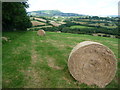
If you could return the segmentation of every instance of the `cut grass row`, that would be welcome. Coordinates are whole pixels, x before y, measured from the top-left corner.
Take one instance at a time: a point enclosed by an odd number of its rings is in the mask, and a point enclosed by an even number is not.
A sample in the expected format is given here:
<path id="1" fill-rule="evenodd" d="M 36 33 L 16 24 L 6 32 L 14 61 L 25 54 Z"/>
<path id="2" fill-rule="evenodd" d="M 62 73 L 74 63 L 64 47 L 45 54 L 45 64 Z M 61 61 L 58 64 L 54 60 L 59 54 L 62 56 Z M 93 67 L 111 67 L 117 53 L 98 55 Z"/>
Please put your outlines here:
<path id="1" fill-rule="evenodd" d="M 88 88 L 92 87 L 94 88 L 97 86 L 88 86 L 84 84 L 81 84 L 75 80 L 73 78 L 68 71 L 67 62 L 69 55 L 73 47 L 80 42 L 85 41 L 95 41 L 103 44 L 107 46 L 115 53 L 116 57 L 118 57 L 118 39 L 112 38 L 100 37 L 87 35 L 79 34 L 59 33 L 51 32 L 47 32 L 45 37 L 41 37 L 37 36 L 35 31 L 31 31 L 29 32 L 5 32 L 4 31 L 3 36 L 7 36 L 11 38 L 11 42 L 7 42 L 3 44 L 3 87 L 10 88 L 21 88 L 25 87 L 34 88 Z M 118 83 L 116 79 L 117 78 L 118 78 L 117 74 L 119 74 L 119 72 L 117 72 L 115 79 L 108 85 L 107 84 L 107 88 L 110 88 L 117 87 Z M 119 67 L 120 69 L 120 64 Z"/>

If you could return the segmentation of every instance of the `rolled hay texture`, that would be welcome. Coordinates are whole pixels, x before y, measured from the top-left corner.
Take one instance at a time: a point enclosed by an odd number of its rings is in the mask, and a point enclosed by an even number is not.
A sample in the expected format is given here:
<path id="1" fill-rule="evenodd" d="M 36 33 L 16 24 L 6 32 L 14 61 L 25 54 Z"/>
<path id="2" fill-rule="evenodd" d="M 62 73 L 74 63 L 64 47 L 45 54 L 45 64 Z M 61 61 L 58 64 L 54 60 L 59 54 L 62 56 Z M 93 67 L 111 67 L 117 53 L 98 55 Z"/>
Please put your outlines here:
<path id="1" fill-rule="evenodd" d="M 113 52 L 107 47 L 99 43 L 90 41 L 85 41 L 78 44 L 78 45 L 74 47 L 69 56 L 68 63 L 68 68 L 71 74 L 75 79 L 81 83 L 84 83 L 88 85 L 96 85 L 101 88 L 103 88 L 112 81 L 112 80 L 115 76 L 116 71 L 117 67 L 117 61 Z"/>
<path id="2" fill-rule="evenodd" d="M 42 30 L 38 30 L 37 35 L 40 36 L 45 36 L 45 31 L 41 29 Z"/>

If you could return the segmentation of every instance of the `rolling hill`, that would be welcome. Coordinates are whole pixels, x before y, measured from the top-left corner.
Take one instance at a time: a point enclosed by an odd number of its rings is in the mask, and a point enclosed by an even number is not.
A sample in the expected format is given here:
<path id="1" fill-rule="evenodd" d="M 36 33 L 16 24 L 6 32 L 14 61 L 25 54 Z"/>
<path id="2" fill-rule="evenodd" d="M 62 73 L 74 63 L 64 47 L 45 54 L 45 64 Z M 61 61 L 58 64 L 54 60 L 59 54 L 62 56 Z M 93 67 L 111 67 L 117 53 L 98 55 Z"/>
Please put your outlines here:
<path id="1" fill-rule="evenodd" d="M 41 10 L 39 11 L 34 11 L 28 12 L 28 15 L 37 16 L 67 16 L 65 17 L 74 16 L 84 16 L 82 14 L 70 13 L 64 13 L 58 10 Z"/>

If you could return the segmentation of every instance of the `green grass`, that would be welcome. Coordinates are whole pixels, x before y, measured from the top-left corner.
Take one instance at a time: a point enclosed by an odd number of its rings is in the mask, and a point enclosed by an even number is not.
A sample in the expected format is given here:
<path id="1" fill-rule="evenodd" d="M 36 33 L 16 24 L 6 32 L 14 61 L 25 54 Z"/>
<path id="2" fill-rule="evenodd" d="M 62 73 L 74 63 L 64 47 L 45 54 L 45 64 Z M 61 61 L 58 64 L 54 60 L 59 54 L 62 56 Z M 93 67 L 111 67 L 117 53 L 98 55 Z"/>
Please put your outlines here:
<path id="1" fill-rule="evenodd" d="M 80 42 L 85 41 L 95 41 L 103 44 L 107 46 L 115 53 L 116 57 L 118 57 L 118 39 L 113 38 L 101 37 L 87 35 L 79 34 L 59 33 L 51 32 L 47 32 L 45 37 L 40 37 L 35 34 L 38 33 L 34 31 L 31 31 L 27 32 L 4 32 L 3 35 L 10 38 L 11 42 L 7 42 L 3 43 L 2 49 L 3 69 L 3 88 L 27 88 L 25 87 L 34 88 L 91 88 L 91 87 L 95 88 L 98 86 L 88 86 L 85 84 L 81 84 L 79 83 L 75 80 L 73 78 L 68 71 L 67 62 L 69 55 L 73 47 Z M 118 71 L 115 78 L 108 86 L 107 84 L 106 88 L 112 88 L 117 87 L 118 83 L 117 81 L 116 83 L 117 74 L 120 74 Z M 120 65 L 119 63 L 119 67 L 120 69 Z"/>
<path id="2" fill-rule="evenodd" d="M 80 29 L 81 27 L 81 29 L 90 28 L 92 29 L 93 27 L 82 26 L 78 25 L 75 25 L 70 27 L 72 29 L 76 29 L 76 28 Z"/>

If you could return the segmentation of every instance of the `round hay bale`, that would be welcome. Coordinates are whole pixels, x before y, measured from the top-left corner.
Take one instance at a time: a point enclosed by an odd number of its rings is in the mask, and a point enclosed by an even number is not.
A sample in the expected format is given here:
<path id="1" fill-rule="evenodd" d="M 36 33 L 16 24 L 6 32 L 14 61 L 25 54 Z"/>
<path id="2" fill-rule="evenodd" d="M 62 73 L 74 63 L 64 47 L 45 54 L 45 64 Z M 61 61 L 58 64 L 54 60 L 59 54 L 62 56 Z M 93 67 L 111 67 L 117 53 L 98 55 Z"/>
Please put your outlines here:
<path id="1" fill-rule="evenodd" d="M 61 31 L 57 31 L 57 33 L 61 33 Z"/>
<path id="2" fill-rule="evenodd" d="M 38 30 L 37 35 L 40 36 L 45 36 L 45 31 L 41 29 L 42 30 Z"/>
<path id="3" fill-rule="evenodd" d="M 85 41 L 78 44 L 78 45 L 74 47 L 69 56 L 68 63 L 68 68 L 71 74 L 75 79 L 81 83 L 84 83 L 88 85 L 97 85 L 97 86 L 102 88 L 106 86 L 106 85 L 110 83 L 115 76 L 116 71 L 117 67 L 117 61 L 114 54 L 113 53 L 110 49 L 103 45 L 99 43 L 90 41 Z"/>
<path id="4" fill-rule="evenodd" d="M 2 37 L 2 41 L 6 41 L 7 43 L 8 39 L 7 37 L 6 37 Z"/>

